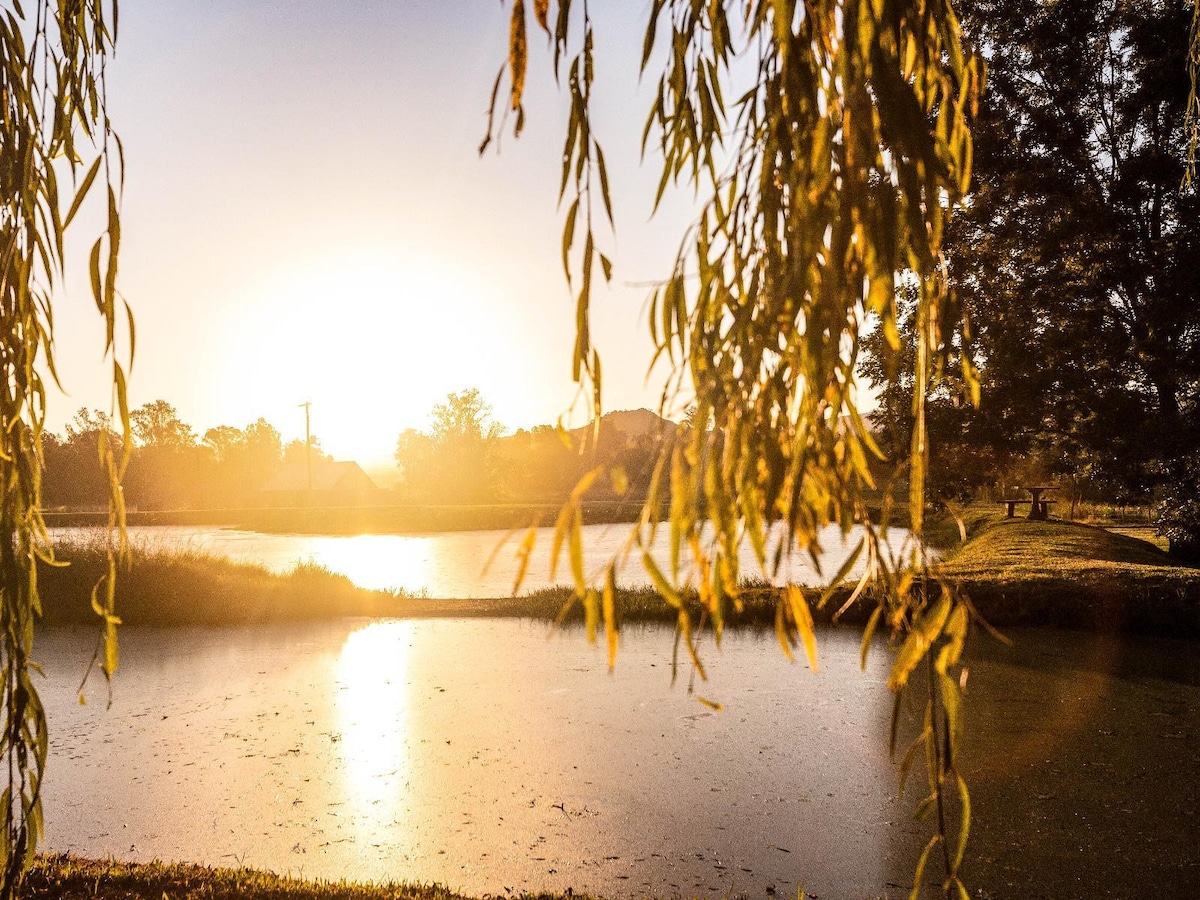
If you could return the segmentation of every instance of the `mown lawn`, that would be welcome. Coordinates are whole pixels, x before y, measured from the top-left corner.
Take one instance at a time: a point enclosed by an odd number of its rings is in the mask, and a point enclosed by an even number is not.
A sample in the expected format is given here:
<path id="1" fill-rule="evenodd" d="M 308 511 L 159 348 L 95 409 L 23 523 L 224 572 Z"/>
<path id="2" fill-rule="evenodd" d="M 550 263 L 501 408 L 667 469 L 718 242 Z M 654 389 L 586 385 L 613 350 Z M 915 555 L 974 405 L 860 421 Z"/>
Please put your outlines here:
<path id="1" fill-rule="evenodd" d="M 946 574 L 962 584 L 983 616 L 996 625 L 1048 625 L 1117 631 L 1200 636 L 1200 569 L 1181 564 L 1150 542 L 1096 526 L 1052 520 L 1043 522 L 968 511 L 968 541 L 957 547 L 947 547 Z"/>

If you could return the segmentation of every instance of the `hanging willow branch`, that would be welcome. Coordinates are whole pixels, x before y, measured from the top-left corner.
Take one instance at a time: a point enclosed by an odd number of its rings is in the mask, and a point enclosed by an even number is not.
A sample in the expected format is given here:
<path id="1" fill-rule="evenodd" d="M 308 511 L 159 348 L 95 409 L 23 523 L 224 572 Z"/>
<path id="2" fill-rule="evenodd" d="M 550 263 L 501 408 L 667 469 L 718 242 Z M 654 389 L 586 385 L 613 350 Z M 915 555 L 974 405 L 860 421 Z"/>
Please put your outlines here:
<path id="1" fill-rule="evenodd" d="M 116 34 L 116 0 L 78 0 L 25 6 L 13 0 L 0 18 L 0 99 L 4 125 L 0 137 L 0 505 L 0 662 L 3 666 L 0 756 L 5 787 L 0 802 L 0 897 L 13 897 L 42 832 L 40 792 L 48 741 L 45 714 L 31 677 L 33 628 L 40 611 L 36 565 L 53 562 L 53 552 L 41 512 L 42 442 L 46 408 L 46 377 L 57 383 L 53 352 L 52 294 L 63 279 L 65 234 L 88 195 L 105 191 L 106 228 L 90 252 L 89 271 L 92 292 L 105 327 L 105 349 L 112 359 L 114 405 L 128 434 L 125 368 L 117 359 L 118 334 L 126 328 L 132 355 L 132 317 L 116 289 L 122 162 L 120 148 L 106 115 L 105 68 Z M 109 573 L 93 594 L 92 603 L 103 624 L 101 651 L 103 672 L 110 676 L 117 663 L 113 595 L 116 561 L 110 550 Z M 111 487 L 110 527 L 123 536 L 123 510 L 119 482 L 129 451 L 127 440 L 115 445 L 103 434 L 96 449 Z"/>
<path id="2" fill-rule="evenodd" d="M 703 199 L 698 220 L 684 237 L 671 274 L 651 297 L 649 325 L 658 355 L 672 366 L 663 401 L 694 398 L 696 428 L 681 428 L 659 458 L 639 526 L 631 539 L 661 595 L 678 613 L 678 633 L 701 674 L 696 635 L 710 624 L 719 642 L 727 612 L 741 608 L 740 549 L 751 546 L 761 574 L 776 575 L 790 552 L 818 553 L 822 527 L 862 525 L 867 572 L 854 595 L 877 602 L 863 644 L 885 622 L 901 645 L 889 681 L 899 694 L 923 660 L 931 666 L 925 747 L 938 826 L 928 851 L 942 843 L 946 892 L 966 893 L 957 875 L 968 824 L 963 814 L 957 852 L 948 845 L 949 785 L 967 811 L 967 790 L 953 768 L 959 709 L 957 669 L 969 619 L 966 601 L 931 569 L 918 540 L 892 561 L 880 529 L 870 526 L 864 496 L 873 487 L 869 458 L 880 454 L 856 407 L 854 376 L 863 332 L 872 317 L 898 352 L 897 292 L 908 284 L 919 296 L 913 442 L 908 461 L 908 505 L 914 534 L 923 528 L 926 462 L 924 399 L 941 372 L 951 340 L 965 337 L 959 307 L 944 285 L 940 244 L 948 215 L 968 190 L 971 170 L 971 122 L 983 80 L 983 62 L 965 49 L 953 8 L 946 0 L 839 0 L 720 2 L 651 0 L 642 53 L 642 78 L 657 86 L 642 140 L 662 161 L 656 206 L 670 184 L 690 186 Z M 556 72 L 565 68 L 571 101 L 561 180 L 566 213 L 561 254 L 578 306 L 573 375 L 593 387 L 593 416 L 599 420 L 601 369 L 588 326 L 595 263 L 610 277 L 611 265 L 594 232 L 598 203 L 612 222 L 604 157 L 591 123 L 595 29 L 587 1 L 559 0 L 552 31 L 549 2 L 534 2 L 535 19 L 551 35 Z M 785 652 L 801 643 L 815 668 L 816 648 L 808 599 L 791 585 L 780 591 L 778 633 Z M 524 0 L 512 0 L 509 106 L 523 123 L 522 92 L 527 62 Z M 617 646 L 610 590 L 596 591 L 574 564 L 577 593 L 593 621 L 605 620 L 611 662 Z M 560 515 L 553 556 L 564 546 L 580 558 L 582 484 Z M 670 542 L 670 570 L 660 571 L 648 549 L 661 530 Z M 700 613 L 685 604 L 681 584 L 687 571 L 696 573 Z M 979 380 L 967 354 L 961 354 L 967 388 L 977 401 Z M 613 583 L 615 560 L 605 572 L 604 585 Z"/>
<path id="3" fill-rule="evenodd" d="M 1185 175 L 1185 185 L 1191 185 L 1196 176 L 1197 166 L 1200 155 L 1200 2 L 1193 7 L 1193 21 L 1191 27 L 1188 61 L 1188 67 L 1190 79 L 1190 86 L 1185 123 L 1185 131 L 1188 143 L 1187 159 L 1188 163 Z"/>

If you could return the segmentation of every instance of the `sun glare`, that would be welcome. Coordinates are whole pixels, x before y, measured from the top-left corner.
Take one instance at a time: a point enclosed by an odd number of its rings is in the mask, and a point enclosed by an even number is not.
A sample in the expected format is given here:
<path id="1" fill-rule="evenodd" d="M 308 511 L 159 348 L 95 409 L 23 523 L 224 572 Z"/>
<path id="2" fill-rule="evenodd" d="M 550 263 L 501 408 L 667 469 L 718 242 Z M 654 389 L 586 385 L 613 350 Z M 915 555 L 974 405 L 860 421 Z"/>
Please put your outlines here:
<path id="1" fill-rule="evenodd" d="M 338 458 L 370 463 L 389 459 L 402 429 L 426 427 L 429 410 L 450 391 L 486 381 L 490 393 L 506 390 L 506 371 L 495 348 L 505 345 L 504 298 L 466 267 L 433 254 L 420 256 L 357 248 L 293 265 L 275 267 L 244 287 L 238 302 L 237 320 L 225 332 L 235 337 L 222 376 L 222 395 L 241 399 L 248 416 L 264 415 L 289 438 L 303 433 L 303 417 L 296 404 L 312 400 L 313 428 L 324 450 Z"/>
<path id="2" fill-rule="evenodd" d="M 337 668 L 338 689 L 336 701 L 340 733 L 334 737 L 340 741 L 348 796 L 354 804 L 356 820 L 361 824 L 381 828 L 393 822 L 399 814 L 404 786 L 410 780 L 409 737 L 409 657 L 413 639 L 411 622 L 385 622 L 372 624 L 350 634 L 344 644 Z"/>

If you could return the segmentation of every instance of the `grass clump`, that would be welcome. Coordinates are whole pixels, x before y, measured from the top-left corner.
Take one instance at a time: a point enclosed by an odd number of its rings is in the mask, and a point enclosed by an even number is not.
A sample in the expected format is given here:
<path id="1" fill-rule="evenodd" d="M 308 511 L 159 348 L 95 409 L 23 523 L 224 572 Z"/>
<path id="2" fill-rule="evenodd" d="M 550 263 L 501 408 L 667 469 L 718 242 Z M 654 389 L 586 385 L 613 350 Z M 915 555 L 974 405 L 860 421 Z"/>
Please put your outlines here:
<path id="1" fill-rule="evenodd" d="M 407 883 L 363 884 L 346 881 L 329 881 L 294 878 L 248 868 L 211 868 L 199 865 L 155 862 L 143 864 L 85 859 L 65 854 L 40 855 L 29 870 L 19 896 L 23 900 L 132 900 L 468 900 L 442 886 Z M 528 900 L 566 900 L 566 894 L 519 895 Z M 584 895 L 570 894 L 571 900 L 588 900 Z"/>
<path id="2" fill-rule="evenodd" d="M 573 624 L 585 621 L 585 609 L 570 587 L 552 587 L 504 602 L 510 613 L 531 618 L 555 620 Z M 614 607 L 618 623 L 658 623 L 675 624 L 679 613 L 651 586 L 624 588 L 618 586 L 614 598 Z M 742 585 L 741 610 L 730 609 L 726 616 L 726 625 L 763 627 L 774 626 L 779 590 L 763 582 L 750 582 Z M 681 600 L 695 622 L 701 621 L 704 613 L 697 591 L 692 590 L 681 591 Z"/>

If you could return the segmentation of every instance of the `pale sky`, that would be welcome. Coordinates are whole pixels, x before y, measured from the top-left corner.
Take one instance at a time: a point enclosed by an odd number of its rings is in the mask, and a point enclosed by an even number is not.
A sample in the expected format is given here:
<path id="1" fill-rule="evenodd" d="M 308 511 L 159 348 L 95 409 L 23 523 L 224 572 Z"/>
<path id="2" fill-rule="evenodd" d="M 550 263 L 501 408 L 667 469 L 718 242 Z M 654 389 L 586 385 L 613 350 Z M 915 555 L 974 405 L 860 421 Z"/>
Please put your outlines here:
<path id="1" fill-rule="evenodd" d="M 360 0 L 354 3 L 296 0 L 121 0 L 118 52 L 109 70 L 110 113 L 125 145 L 127 166 L 120 287 L 137 317 L 137 352 L 130 389 L 131 406 L 165 398 L 199 434 L 220 423 L 242 427 L 262 415 L 290 439 L 304 434 L 303 400 L 312 400 L 313 431 L 334 456 L 374 465 L 388 462 L 401 429 L 426 427 L 429 410 L 449 392 L 477 385 L 508 430 L 556 421 L 575 396 L 569 373 L 575 315 L 560 264 L 561 213 L 556 207 L 567 100 L 555 88 L 546 40 L 532 19 L 526 131 L 518 141 L 505 134 L 500 153 L 477 154 L 493 79 L 506 51 L 509 8 L 493 0 Z M 640 167 L 638 149 L 652 85 L 637 89 L 645 0 L 608 3 L 597 27 L 598 130 L 609 162 L 617 220 L 614 287 L 596 293 L 593 332 L 604 359 L 606 409 L 657 407 L 663 372 L 646 384 L 652 350 L 644 316 L 648 282 L 666 276 L 683 230 L 694 214 L 689 191 L 671 198 L 653 222 L 648 221 L 658 174 L 653 158 Z M 67 395 L 50 398 L 50 429 L 59 430 L 79 406 L 110 409 L 107 369 L 101 365 L 102 329 L 85 282 L 86 252 L 101 223 L 83 215 L 73 227 L 68 289 L 56 306 L 56 352 Z"/>

